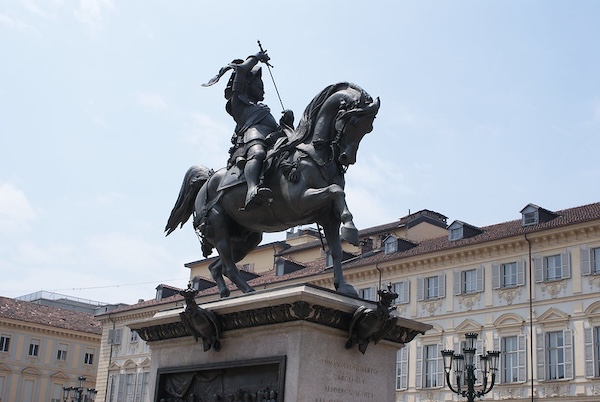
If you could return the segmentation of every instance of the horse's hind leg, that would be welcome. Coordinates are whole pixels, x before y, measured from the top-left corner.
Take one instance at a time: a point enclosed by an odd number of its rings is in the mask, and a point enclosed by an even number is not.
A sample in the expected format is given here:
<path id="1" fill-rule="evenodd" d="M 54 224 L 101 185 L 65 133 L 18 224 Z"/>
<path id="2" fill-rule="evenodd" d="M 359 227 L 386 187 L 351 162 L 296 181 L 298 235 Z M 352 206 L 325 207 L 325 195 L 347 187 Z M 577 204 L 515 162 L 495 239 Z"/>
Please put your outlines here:
<path id="1" fill-rule="evenodd" d="M 244 280 L 235 264 L 243 259 L 248 253 L 256 248 L 262 239 L 262 233 L 258 232 L 247 232 L 241 237 L 233 239 L 230 239 L 229 243 L 231 248 L 231 252 L 233 259 L 233 265 L 234 269 L 229 270 L 225 269 L 225 274 L 244 294 L 255 290 Z"/>
<path id="2" fill-rule="evenodd" d="M 220 291 L 220 297 L 222 298 L 230 296 L 230 291 L 225 282 L 223 276 L 223 267 L 222 262 L 220 258 L 219 258 L 208 266 L 212 277 L 215 281 Z"/>

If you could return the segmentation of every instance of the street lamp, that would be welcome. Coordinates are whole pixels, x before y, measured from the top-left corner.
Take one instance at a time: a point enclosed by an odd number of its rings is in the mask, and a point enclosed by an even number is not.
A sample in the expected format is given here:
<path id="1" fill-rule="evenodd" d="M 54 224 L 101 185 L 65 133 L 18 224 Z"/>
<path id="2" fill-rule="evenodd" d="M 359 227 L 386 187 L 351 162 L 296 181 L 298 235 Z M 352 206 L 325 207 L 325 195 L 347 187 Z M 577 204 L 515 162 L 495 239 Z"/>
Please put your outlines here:
<path id="1" fill-rule="evenodd" d="M 94 388 L 84 388 L 83 383 L 87 378 L 83 376 L 79 376 L 78 379 L 79 383 L 79 387 L 63 387 L 63 402 L 93 402 L 96 396 L 97 392 Z"/>
<path id="2" fill-rule="evenodd" d="M 482 389 L 476 391 L 474 386 L 476 381 L 475 368 L 476 341 L 478 336 L 476 333 L 466 333 L 466 341 L 461 354 L 457 354 L 452 350 L 445 350 L 441 351 L 443 359 L 446 382 L 451 391 L 463 397 L 467 398 L 467 402 L 474 402 L 475 398 L 479 398 L 490 392 L 494 385 L 498 367 L 500 351 L 490 351 L 480 357 L 480 370 L 482 374 Z M 453 387 L 450 377 L 451 370 L 453 370 L 456 378 L 456 388 Z M 461 389 L 461 382 L 463 375 L 465 378 L 467 389 Z M 488 387 L 488 377 L 490 377 L 489 388 Z"/>

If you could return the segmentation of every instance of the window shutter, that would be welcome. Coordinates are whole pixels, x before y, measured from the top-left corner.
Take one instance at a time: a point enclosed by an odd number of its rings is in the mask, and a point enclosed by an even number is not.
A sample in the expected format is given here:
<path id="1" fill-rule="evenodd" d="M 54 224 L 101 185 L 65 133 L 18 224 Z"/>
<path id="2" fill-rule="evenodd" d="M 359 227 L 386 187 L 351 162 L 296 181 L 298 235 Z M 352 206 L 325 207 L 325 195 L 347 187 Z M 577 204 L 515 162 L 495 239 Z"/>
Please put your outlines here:
<path id="1" fill-rule="evenodd" d="M 115 331 L 114 329 L 109 329 L 108 334 L 108 339 L 107 341 L 109 345 L 114 343 L 114 339 Z"/>
<path id="2" fill-rule="evenodd" d="M 562 272 L 562 279 L 566 279 L 571 277 L 571 275 L 570 252 L 566 252 L 566 253 L 561 254 Z"/>
<path id="3" fill-rule="evenodd" d="M 443 387 L 445 384 L 445 373 L 443 365 L 443 360 L 440 352 L 444 349 L 444 345 L 442 344 L 438 344 L 438 354 L 436 362 L 436 386 L 439 387 Z"/>
<path id="4" fill-rule="evenodd" d="M 378 302 L 379 300 L 379 296 L 377 292 L 378 290 L 376 285 L 373 285 L 371 288 L 371 295 L 370 299 L 373 301 Z"/>
<path id="5" fill-rule="evenodd" d="M 534 257 L 535 275 L 535 279 L 537 283 L 540 283 L 544 281 L 544 266 L 543 261 L 544 263 L 544 258 L 539 256 L 538 257 Z"/>
<path id="6" fill-rule="evenodd" d="M 404 282 L 404 293 L 402 297 L 403 297 L 403 303 L 409 303 L 410 301 L 410 281 L 408 280 Z"/>
<path id="7" fill-rule="evenodd" d="M 122 344 L 121 343 L 122 333 L 122 329 L 116 329 L 115 332 L 113 342 L 113 344 L 118 345 Z"/>
<path id="8" fill-rule="evenodd" d="M 476 269 L 476 274 L 477 282 L 476 286 L 477 288 L 477 292 L 483 292 L 484 290 L 484 266 L 481 266 Z"/>
<path id="9" fill-rule="evenodd" d="M 417 346 L 416 366 L 415 375 L 415 388 L 419 389 L 424 387 L 423 386 L 422 374 L 423 368 L 423 346 Z"/>
<path id="10" fill-rule="evenodd" d="M 593 328 L 584 328 L 584 336 L 585 370 L 585 377 L 590 378 L 595 377 L 597 373 L 595 371 L 595 355 L 593 333 Z"/>
<path id="11" fill-rule="evenodd" d="M 582 246 L 580 250 L 581 255 L 580 260 L 581 258 L 581 269 L 582 275 L 589 275 L 592 273 L 591 266 L 591 256 L 590 249 L 586 246 Z"/>
<path id="12" fill-rule="evenodd" d="M 517 285 L 521 286 L 525 285 L 525 269 L 526 263 L 525 259 L 520 260 L 522 261 L 517 261 Z"/>
<path id="13" fill-rule="evenodd" d="M 397 385 L 397 389 L 404 390 L 408 388 L 408 348 L 405 346 L 397 352 L 398 354 L 397 358 L 399 362 L 399 367 L 400 371 Z"/>
<path id="14" fill-rule="evenodd" d="M 518 351 L 518 381 L 523 382 L 527 381 L 526 375 L 527 373 L 526 367 L 527 363 L 527 359 L 526 348 L 527 344 L 525 335 L 517 335 Z"/>
<path id="15" fill-rule="evenodd" d="M 503 377 L 503 369 L 502 360 L 503 360 L 502 356 L 504 352 L 502 351 L 501 350 L 500 345 L 500 338 L 494 336 L 493 341 L 493 350 L 500 351 L 501 352 L 500 357 L 498 360 L 498 370 L 497 374 L 496 379 L 495 378 L 496 383 L 502 383 Z"/>
<path id="16" fill-rule="evenodd" d="M 445 274 L 441 274 L 440 273 L 438 282 L 439 286 L 439 296 L 440 298 L 444 298 L 446 295 L 446 280 Z"/>
<path id="17" fill-rule="evenodd" d="M 492 266 L 492 287 L 493 289 L 497 289 L 501 288 L 500 266 L 499 264 L 498 264 L 494 263 L 490 266 Z"/>
<path id="18" fill-rule="evenodd" d="M 462 292 L 461 280 L 462 272 L 458 271 L 454 271 L 453 273 L 454 279 L 454 295 L 460 295 Z"/>
<path id="19" fill-rule="evenodd" d="M 574 379 L 573 348 L 573 330 L 563 330 L 564 344 L 564 351 L 565 373 L 565 378 L 570 379 Z"/>
<path id="20" fill-rule="evenodd" d="M 545 333 L 539 333 L 536 335 L 537 351 L 537 381 L 541 381 L 545 380 L 546 369 L 545 360 L 545 350 L 546 352 L 545 343 Z"/>
<path id="21" fill-rule="evenodd" d="M 420 277 L 418 278 L 417 279 L 417 300 L 419 301 L 423 301 L 424 299 L 424 279 Z"/>
<path id="22" fill-rule="evenodd" d="M 484 354 L 485 350 L 485 344 L 484 339 L 478 338 L 476 342 L 476 353 L 474 361 L 474 366 L 476 370 L 481 374 L 480 367 L 481 369 L 480 356 Z M 483 376 L 482 375 L 478 375 L 477 377 L 476 375 L 476 383 L 477 385 L 481 385 Z"/>
<path id="23" fill-rule="evenodd" d="M 117 397 L 117 401 L 124 401 L 125 399 L 125 391 L 126 375 L 124 374 L 119 374 L 119 379 Z"/>

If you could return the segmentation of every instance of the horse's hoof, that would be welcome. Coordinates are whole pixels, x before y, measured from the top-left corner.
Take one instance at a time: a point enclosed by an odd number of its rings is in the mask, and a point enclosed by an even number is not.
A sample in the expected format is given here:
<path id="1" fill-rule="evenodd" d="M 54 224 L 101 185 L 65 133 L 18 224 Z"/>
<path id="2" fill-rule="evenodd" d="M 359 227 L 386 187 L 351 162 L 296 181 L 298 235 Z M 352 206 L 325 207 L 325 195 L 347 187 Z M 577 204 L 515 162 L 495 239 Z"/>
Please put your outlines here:
<path id="1" fill-rule="evenodd" d="M 227 288 L 220 290 L 220 296 L 221 298 L 225 298 L 230 296 L 230 290 Z"/>
<path id="2" fill-rule="evenodd" d="M 359 246 L 359 236 L 358 229 L 352 225 L 343 225 L 341 229 L 341 235 L 342 239 L 355 246 Z"/>
<path id="3" fill-rule="evenodd" d="M 336 291 L 341 294 L 353 297 L 358 297 L 358 293 L 357 292 L 353 286 L 347 283 L 344 283 L 340 285 L 336 285 Z"/>
<path id="4" fill-rule="evenodd" d="M 242 290 L 243 293 L 248 293 L 255 292 L 255 289 L 251 287 L 247 287 L 249 288 Z"/>

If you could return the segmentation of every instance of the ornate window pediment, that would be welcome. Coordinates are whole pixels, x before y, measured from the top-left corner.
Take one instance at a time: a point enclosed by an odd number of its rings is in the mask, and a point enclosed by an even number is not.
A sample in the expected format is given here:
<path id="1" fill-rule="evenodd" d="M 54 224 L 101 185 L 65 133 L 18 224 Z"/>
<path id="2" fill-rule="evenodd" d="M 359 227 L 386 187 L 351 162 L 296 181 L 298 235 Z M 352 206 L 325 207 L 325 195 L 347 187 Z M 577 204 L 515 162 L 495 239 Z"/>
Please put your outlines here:
<path id="1" fill-rule="evenodd" d="M 467 319 L 462 322 L 455 328 L 455 332 L 462 334 L 471 332 L 476 333 L 480 333 L 481 329 L 482 329 L 483 325 L 471 319 Z"/>
<path id="2" fill-rule="evenodd" d="M 564 329 L 569 321 L 569 315 L 557 309 L 552 307 L 547 310 L 538 317 L 538 321 L 544 329 L 546 331 L 550 328 Z"/>

